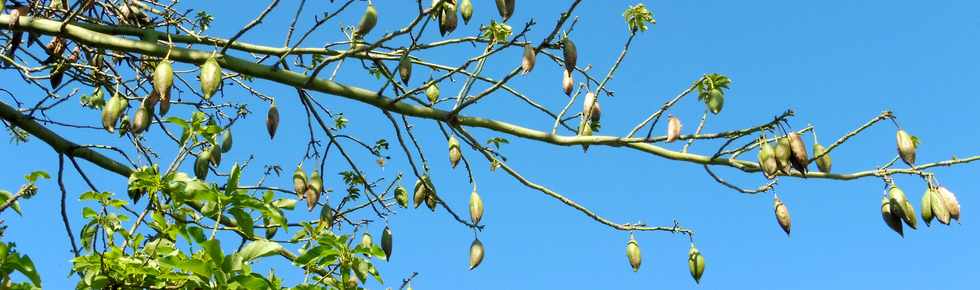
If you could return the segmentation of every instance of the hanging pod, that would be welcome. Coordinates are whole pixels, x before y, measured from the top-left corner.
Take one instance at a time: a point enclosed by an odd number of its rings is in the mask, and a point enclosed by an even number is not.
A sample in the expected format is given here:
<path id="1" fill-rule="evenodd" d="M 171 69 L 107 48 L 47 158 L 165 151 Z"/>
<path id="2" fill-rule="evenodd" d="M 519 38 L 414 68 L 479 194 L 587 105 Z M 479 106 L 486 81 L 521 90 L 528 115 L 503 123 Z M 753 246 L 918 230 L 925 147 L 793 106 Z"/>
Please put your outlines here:
<path id="1" fill-rule="evenodd" d="M 408 206 L 408 194 L 406 189 L 402 186 L 398 186 L 395 190 L 395 198 L 397 203 L 403 208 L 407 208 Z"/>
<path id="2" fill-rule="evenodd" d="M 483 259 L 484 255 L 484 247 L 482 243 L 479 239 L 473 239 L 475 240 L 471 243 L 469 261 L 469 270 L 472 270 L 479 266 Z"/>
<path id="3" fill-rule="evenodd" d="M 641 265 L 641 256 L 640 249 L 637 242 L 632 234 L 631 234 L 626 247 L 626 252 L 629 264 L 634 272 L 638 271 Z"/>
<path id="4" fill-rule="evenodd" d="M 779 170 L 779 166 L 775 155 L 775 151 L 773 148 L 763 136 L 759 141 L 760 143 L 760 150 L 758 156 L 758 161 L 763 172 L 765 177 L 769 179 L 773 179 L 777 175 Z"/>
<path id="5" fill-rule="evenodd" d="M 378 18 L 377 11 L 373 4 L 368 4 L 364 14 L 361 19 L 355 31 L 354 38 L 362 38 L 366 35 L 376 26 Z"/>
<path id="6" fill-rule="evenodd" d="M 297 166 L 297 167 L 293 174 L 294 192 L 298 197 L 299 199 L 303 199 L 307 185 L 307 180 L 306 175 L 302 168 L 301 164 Z"/>
<path id="7" fill-rule="evenodd" d="M 682 126 L 681 122 L 678 117 L 673 116 L 669 116 L 668 120 L 667 135 L 666 143 L 670 143 L 676 140 L 680 137 Z"/>
<path id="8" fill-rule="evenodd" d="M 478 225 L 482 219 L 484 208 L 482 200 L 475 189 L 470 195 L 469 208 L 472 223 L 475 225 Z"/>
<path id="9" fill-rule="evenodd" d="M 534 47 L 529 43 L 524 44 L 524 49 L 521 66 L 522 68 L 522 74 L 526 74 L 530 73 L 533 69 L 535 65 L 536 61 L 536 53 Z"/>
<path id="10" fill-rule="evenodd" d="M 404 84 L 408 84 L 411 76 L 412 68 L 411 62 L 409 56 L 408 50 L 406 50 L 399 61 L 398 70 L 401 80 Z"/>
<path id="11" fill-rule="evenodd" d="M 785 233 L 789 236 L 791 229 L 791 218 L 788 209 L 783 202 L 779 199 L 778 195 L 774 197 L 774 212 L 778 223 Z"/>
<path id="12" fill-rule="evenodd" d="M 471 19 L 473 12 L 473 8 L 471 0 L 461 0 L 459 4 L 459 9 L 462 17 L 464 21 L 464 24 L 468 24 L 469 20 Z"/>
<path id="13" fill-rule="evenodd" d="M 916 151 L 918 144 L 918 138 L 914 137 L 903 130 L 898 130 L 896 134 L 897 145 L 897 149 L 900 156 L 903 161 L 910 166 L 914 166 L 915 161 L 916 157 Z"/>
<path id="14" fill-rule="evenodd" d="M 390 227 L 386 226 L 382 233 L 381 244 L 382 249 L 385 254 L 385 260 L 390 262 L 390 258 L 392 250 L 392 233 Z"/>
<path id="15" fill-rule="evenodd" d="M 698 285 L 705 269 L 705 262 L 703 256 L 692 242 L 689 252 L 689 258 L 688 260 L 690 273 L 695 280 Z"/>
<path id="16" fill-rule="evenodd" d="M 449 149 L 449 158 L 452 168 L 456 167 L 461 159 L 461 155 L 460 146 L 458 141 L 454 136 L 450 135 L 448 142 Z"/>
<path id="17" fill-rule="evenodd" d="M 211 55 L 200 67 L 200 80 L 203 96 L 205 100 L 210 100 L 210 99 L 220 86 L 222 75 L 221 68 L 215 57 Z"/>
<path id="18" fill-rule="evenodd" d="M 502 18 L 502 21 L 507 21 L 513 14 L 515 7 L 515 0 L 496 0 L 496 6 L 499 14 Z"/>
<path id="19" fill-rule="evenodd" d="M 269 108 L 267 114 L 266 126 L 270 139 L 274 139 L 279 123 L 279 112 L 274 101 Z"/>
<path id="20" fill-rule="evenodd" d="M 123 112 L 126 108 L 129 102 L 119 94 L 117 90 L 110 99 L 103 107 L 102 116 L 102 121 L 104 129 L 111 133 L 115 133 L 115 126 Z"/>

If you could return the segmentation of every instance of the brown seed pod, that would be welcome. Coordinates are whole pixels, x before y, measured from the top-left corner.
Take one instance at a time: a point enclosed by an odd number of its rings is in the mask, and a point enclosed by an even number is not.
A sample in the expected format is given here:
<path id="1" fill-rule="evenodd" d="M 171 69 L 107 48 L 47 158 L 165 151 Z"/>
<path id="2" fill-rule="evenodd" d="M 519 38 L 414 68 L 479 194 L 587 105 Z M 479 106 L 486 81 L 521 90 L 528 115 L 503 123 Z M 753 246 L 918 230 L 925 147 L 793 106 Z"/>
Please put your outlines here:
<path id="1" fill-rule="evenodd" d="M 54 62 L 61 58 L 62 53 L 64 52 L 65 47 L 65 43 L 62 37 L 54 36 L 49 43 L 45 46 L 45 50 L 49 55 L 46 59 L 41 62 L 41 64 L 49 64 Z"/>
<path id="2" fill-rule="evenodd" d="M 632 234 L 631 234 L 626 247 L 626 254 L 630 265 L 634 272 L 638 271 L 641 265 L 641 256 L 640 249 L 637 242 Z"/>
<path id="3" fill-rule="evenodd" d="M 411 76 L 412 69 L 412 65 L 409 56 L 408 51 L 406 50 L 399 62 L 398 69 L 399 74 L 401 79 L 404 84 L 408 84 Z"/>
<path id="4" fill-rule="evenodd" d="M 571 72 L 576 68 L 577 62 L 577 49 L 574 43 L 567 36 L 563 40 L 563 54 L 564 60 L 565 70 Z"/>
<path id="5" fill-rule="evenodd" d="M 204 99 L 209 100 L 218 89 L 222 81 L 222 75 L 221 68 L 215 57 L 212 56 L 205 61 L 205 63 L 200 66 L 200 80 L 203 96 Z"/>
<path id="6" fill-rule="evenodd" d="M 774 196 L 774 210 L 777 221 L 780 226 L 789 237 L 791 228 L 791 218 L 788 209 L 778 196 Z"/>
<path id="7" fill-rule="evenodd" d="M 469 265 L 469 270 L 472 270 L 479 266 L 483 259 L 484 255 L 484 247 L 482 243 L 479 239 L 475 239 L 472 243 L 470 248 Z"/>
<path id="8" fill-rule="evenodd" d="M 779 166 L 775 155 L 775 151 L 771 145 L 767 141 L 764 136 L 759 140 L 760 144 L 760 150 L 758 156 L 758 160 L 764 174 L 768 179 L 773 179 L 777 175 L 779 170 Z"/>
<path id="9" fill-rule="evenodd" d="M 897 149 L 900 156 L 903 161 L 910 166 L 914 166 L 916 155 L 916 151 L 918 144 L 918 140 L 913 136 L 909 134 L 903 130 L 899 130 L 896 134 L 897 144 Z"/>
<path id="10" fill-rule="evenodd" d="M 529 43 L 524 44 L 524 50 L 521 67 L 522 67 L 522 73 L 526 75 L 532 71 L 535 65 L 536 61 L 536 53 L 534 47 Z"/>
<path id="11" fill-rule="evenodd" d="M 279 122 L 279 113 L 277 108 L 274 102 L 271 105 L 268 110 L 266 123 L 267 129 L 270 139 L 274 139 Z"/>
<path id="12" fill-rule="evenodd" d="M 813 154 L 816 159 L 816 161 L 819 171 L 825 173 L 830 173 L 831 169 L 832 162 L 831 158 L 829 154 L 823 154 L 826 152 L 826 148 L 819 143 L 815 143 L 813 147 Z"/>
<path id="13" fill-rule="evenodd" d="M 385 260 L 390 262 L 390 258 L 392 250 L 392 233 L 390 227 L 386 227 L 382 233 L 381 244 L 382 249 L 385 254 Z"/>
<path id="14" fill-rule="evenodd" d="M 302 168 L 301 164 L 297 166 L 297 167 L 293 175 L 294 191 L 299 199 L 303 199 L 307 186 L 307 180 L 306 175 Z"/>
<path id="15" fill-rule="evenodd" d="M 954 193 L 944 187 L 940 186 L 938 190 L 945 204 L 945 208 L 946 208 L 949 214 L 950 218 L 955 220 L 959 222 L 960 218 L 960 205 Z"/>
<path id="16" fill-rule="evenodd" d="M 502 17 L 503 21 L 507 21 L 513 14 L 515 7 L 515 0 L 496 0 L 496 4 L 499 15 Z"/>
<path id="17" fill-rule="evenodd" d="M 308 187 L 305 191 L 305 198 L 307 203 L 308 211 L 312 212 L 313 210 L 316 206 L 319 199 L 320 194 L 311 187 Z"/>
<path id="18" fill-rule="evenodd" d="M 682 127 L 681 121 L 677 117 L 673 116 L 669 116 L 668 121 L 667 133 L 667 137 L 666 142 L 670 143 L 676 140 L 680 135 Z"/>
<path id="19" fill-rule="evenodd" d="M 807 168 L 809 160 L 807 153 L 806 146 L 799 134 L 795 132 L 788 133 L 788 137 L 790 144 L 791 155 L 790 160 L 791 165 L 805 177 L 808 170 Z"/>
<path id="20" fill-rule="evenodd" d="M 452 168 L 456 167 L 461 159 L 461 152 L 459 143 L 455 136 L 450 135 L 448 142 L 449 150 L 449 158 Z"/>
<path id="21" fill-rule="evenodd" d="M 328 204 L 324 204 L 321 208 L 320 216 L 319 222 L 320 220 L 320 226 L 328 228 L 331 228 L 333 223 L 334 223 L 336 218 L 334 209 Z"/>
<path id="22" fill-rule="evenodd" d="M 395 190 L 395 198 L 397 202 L 401 207 L 406 208 L 408 207 L 408 195 L 407 190 L 403 187 L 402 186 L 398 186 Z"/>
<path id="23" fill-rule="evenodd" d="M 573 88 L 574 86 L 574 80 L 573 76 L 571 72 L 567 70 L 563 72 L 562 87 L 563 92 L 567 95 L 570 96 Z"/>
<path id="24" fill-rule="evenodd" d="M 357 28 L 354 35 L 355 38 L 361 38 L 366 35 L 374 28 L 377 23 L 378 18 L 377 11 L 374 5 L 369 3 L 364 14 L 361 19 Z"/>
<path id="25" fill-rule="evenodd" d="M 453 32 L 456 28 L 458 23 L 458 19 L 456 13 L 456 5 L 451 3 L 451 1 L 443 4 L 443 9 L 441 9 L 439 21 L 439 27 L 441 36 L 444 36 Z"/>
<path id="26" fill-rule="evenodd" d="M 60 85 L 63 79 L 65 72 L 69 66 L 68 63 L 60 62 L 52 68 L 52 72 L 49 78 L 50 86 L 51 84 L 52 89 L 57 89 Z"/>
<path id="27" fill-rule="evenodd" d="M 474 225 L 478 225 L 481 221 L 484 210 L 484 208 L 482 200 L 478 193 L 474 189 L 470 196 L 469 207 L 471 218 L 471 220 Z"/>
<path id="28" fill-rule="evenodd" d="M 704 257 L 692 242 L 689 252 L 689 269 L 692 276 L 696 281 L 698 285 L 700 280 L 702 276 L 704 271 L 705 265 Z"/>
<path id="29" fill-rule="evenodd" d="M 894 214 L 891 210 L 891 203 L 889 197 L 883 197 L 881 203 L 881 212 L 883 219 L 886 223 L 888 227 L 903 237 L 904 236 L 901 218 L 899 215 Z"/>

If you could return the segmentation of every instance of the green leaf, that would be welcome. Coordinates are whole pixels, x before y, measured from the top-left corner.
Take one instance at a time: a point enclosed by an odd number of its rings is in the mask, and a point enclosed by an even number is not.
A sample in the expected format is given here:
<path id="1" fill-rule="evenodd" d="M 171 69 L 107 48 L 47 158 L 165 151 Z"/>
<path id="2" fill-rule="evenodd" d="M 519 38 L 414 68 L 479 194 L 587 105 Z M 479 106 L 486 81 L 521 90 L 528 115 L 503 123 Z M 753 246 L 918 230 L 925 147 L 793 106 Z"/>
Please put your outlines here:
<path id="1" fill-rule="evenodd" d="M 28 183 L 35 183 L 38 179 L 39 178 L 50 179 L 50 175 L 47 172 L 43 171 L 35 171 L 25 176 L 25 181 L 26 179 Z"/>
<path id="2" fill-rule="evenodd" d="M 222 250 L 220 246 L 220 240 L 215 239 L 211 239 L 204 242 L 200 244 L 204 250 L 207 255 L 211 258 L 211 260 L 215 262 L 215 265 L 221 265 L 223 261 L 224 255 Z"/>
<path id="3" fill-rule="evenodd" d="M 264 240 L 258 240 L 245 245 L 238 253 L 242 258 L 242 259 L 247 262 L 258 258 L 275 254 L 284 248 L 280 244 L 275 242 Z"/>
<path id="4" fill-rule="evenodd" d="M 233 207 L 229 211 L 235 219 L 236 224 L 237 224 L 240 231 L 245 235 L 247 239 L 254 239 L 254 229 L 253 227 L 254 221 L 251 216 L 242 209 L 238 207 Z"/>
<path id="5" fill-rule="evenodd" d="M 98 217 L 98 213 L 93 209 L 89 207 L 84 207 L 82 211 L 82 217 L 86 219 L 94 219 Z"/>
<path id="6" fill-rule="evenodd" d="M 238 188 L 241 174 L 241 170 L 237 162 L 233 166 L 225 188 L 225 195 L 231 196 L 235 194 Z"/>

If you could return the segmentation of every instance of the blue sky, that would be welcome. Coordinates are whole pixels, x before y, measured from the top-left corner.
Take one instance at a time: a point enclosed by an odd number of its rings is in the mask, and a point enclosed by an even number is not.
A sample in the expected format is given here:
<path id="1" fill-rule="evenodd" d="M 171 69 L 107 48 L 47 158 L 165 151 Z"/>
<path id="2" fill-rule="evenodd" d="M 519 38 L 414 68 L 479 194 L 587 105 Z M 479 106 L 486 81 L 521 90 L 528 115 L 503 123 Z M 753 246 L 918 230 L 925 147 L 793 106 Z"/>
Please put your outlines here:
<path id="1" fill-rule="evenodd" d="M 942 183 L 957 193 L 966 212 L 962 225 L 923 227 L 900 238 L 883 224 L 878 209 L 883 182 L 877 179 L 842 181 L 783 179 L 776 189 L 793 214 L 793 236 L 787 239 L 773 219 L 771 194 L 743 195 L 715 183 L 699 165 L 669 161 L 622 148 L 593 147 L 584 155 L 579 147 L 560 147 L 510 137 L 503 149 L 509 164 L 531 180 L 551 188 L 619 223 L 642 221 L 655 226 L 678 222 L 697 231 L 696 242 L 708 262 L 701 286 L 696 286 L 687 271 L 687 237 L 657 232 L 636 234 L 645 259 L 639 273 L 632 273 L 624 255 L 628 234 L 603 226 L 555 200 L 523 186 L 501 171 L 489 172 L 483 159 L 467 148 L 486 207 L 486 230 L 478 234 L 488 253 L 481 267 L 467 271 L 467 251 L 474 234 L 443 211 L 403 210 L 389 220 L 396 240 L 391 263 L 378 262 L 387 285 L 369 282 L 368 288 L 397 287 L 400 280 L 416 270 L 415 289 L 803 289 L 964 289 L 980 283 L 974 267 L 980 255 L 976 242 L 980 237 L 969 210 L 977 203 L 976 164 L 934 169 Z M 969 1 L 829 1 L 803 3 L 780 1 L 645 1 L 659 23 L 638 37 L 625 63 L 609 85 L 617 97 L 603 98 L 603 134 L 622 134 L 704 73 L 722 73 L 734 80 L 722 114 L 708 118 L 706 133 L 741 128 L 767 121 L 788 108 L 796 111 L 793 129 L 813 124 L 825 145 L 885 110 L 892 110 L 906 130 L 922 139 L 919 160 L 933 161 L 980 154 L 975 79 L 980 73 L 977 64 L 980 3 Z M 13 241 L 38 264 L 47 289 L 67 289 L 75 284 L 68 276 L 70 250 L 58 215 L 56 182 L 42 181 L 39 196 L 23 202 L 24 217 L 5 212 L 6 241 Z M 226 160 L 244 160 L 254 153 L 254 164 L 280 163 L 286 169 L 301 161 L 306 137 L 305 120 L 292 88 L 260 80 L 255 85 L 278 97 L 283 116 L 279 135 L 270 143 L 263 129 L 265 104 L 235 88 L 226 88 L 224 99 L 251 104 L 257 113 L 235 126 L 236 145 Z M 574 15 L 581 17 L 572 35 L 579 49 L 579 64 L 592 64 L 594 74 L 604 76 L 628 35 L 620 13 L 633 1 L 585 1 Z M 377 109 L 317 92 L 315 96 L 334 111 L 343 111 L 352 122 L 346 132 L 370 141 L 386 138 L 393 143 L 388 167 L 367 169 L 369 176 L 390 178 L 399 170 L 411 175 L 388 122 Z M 882 122 L 833 152 L 835 172 L 869 170 L 894 158 L 894 125 Z M 464 212 L 470 189 L 463 170 L 451 170 L 445 158 L 445 141 L 432 121 L 415 121 L 441 196 L 459 212 Z M 57 172 L 57 156 L 44 144 L 34 139 L 25 145 L 2 143 L 1 189 L 14 190 L 22 183 L 21 176 L 37 168 Z M 540 57 L 538 68 L 529 76 L 516 78 L 512 84 L 556 112 L 568 100 L 560 92 L 560 68 Z M 510 95 L 496 94 L 472 108 L 469 115 L 488 116 L 543 130 L 550 129 L 552 120 L 536 114 Z M 227 38 L 266 6 L 266 1 L 236 1 L 232 10 L 226 1 L 201 1 L 216 17 L 209 33 Z M 548 34 L 568 1 L 520 1 L 510 24 L 517 26 L 533 17 L 538 23 L 528 36 L 536 42 Z M 296 3 L 286 0 L 265 22 L 242 39 L 278 47 Z M 412 1 L 376 1 L 381 18 L 377 31 L 391 31 L 413 17 Z M 355 24 L 364 3 L 358 2 L 350 13 L 324 26 L 307 45 L 339 40 L 338 24 Z M 705 107 L 690 95 L 670 111 L 684 121 L 686 133 L 694 129 Z M 451 36 L 476 35 L 478 24 L 498 17 L 491 1 L 475 1 L 474 20 Z M 78 194 L 88 189 L 74 171 L 68 171 L 67 183 L 74 230 L 80 229 Z M 103 133 L 54 129 L 77 143 L 126 144 Z M 126 180 L 82 163 L 103 190 L 122 192 Z M 519 49 L 492 58 L 486 74 L 498 77 L 518 64 Z M 479 53 L 480 48 L 466 46 L 424 56 L 450 64 Z M 724 179 L 752 188 L 764 182 L 760 175 L 719 168 Z M 337 80 L 372 89 L 379 85 L 352 64 Z M 97 124 L 98 112 L 80 109 L 71 101 L 60 112 L 69 120 Z M 900 176 L 895 179 L 917 205 L 926 186 L 916 177 Z M 341 181 L 336 172 L 347 169 L 338 155 L 328 160 L 327 188 L 336 188 Z M 300 24 L 309 25 L 316 9 L 331 9 L 335 4 L 318 2 L 306 10 Z M 693 144 L 694 152 L 713 152 L 717 143 Z M 8 90 L 23 89 L 17 77 L 6 71 L 1 76 L 12 80 Z M 472 130 L 481 140 L 504 135 L 484 130 Z M 149 134 L 150 141 L 163 145 L 167 142 L 157 129 Z M 262 172 L 254 165 L 243 180 L 256 181 Z M 267 181 L 288 188 L 290 180 L 286 175 Z M 438 33 L 429 29 L 422 40 L 437 41 Z M 368 229 L 377 238 L 384 226 L 375 224 Z M 427 71 L 416 70 L 415 84 L 426 78 Z M 288 269 L 277 257 L 267 266 Z M 168 164 L 174 149 L 160 149 Z M 368 155 L 358 151 L 355 156 L 373 165 Z M 185 107 L 170 114 L 190 115 Z"/>

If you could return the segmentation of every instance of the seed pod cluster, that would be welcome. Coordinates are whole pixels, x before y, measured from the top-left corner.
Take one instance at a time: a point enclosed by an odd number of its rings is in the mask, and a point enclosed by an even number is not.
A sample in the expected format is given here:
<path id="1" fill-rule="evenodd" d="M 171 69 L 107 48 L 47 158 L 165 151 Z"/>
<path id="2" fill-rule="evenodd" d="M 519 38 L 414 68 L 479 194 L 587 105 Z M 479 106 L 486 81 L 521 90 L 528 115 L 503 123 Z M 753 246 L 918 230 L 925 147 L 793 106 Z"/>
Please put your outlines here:
<path id="1" fill-rule="evenodd" d="M 813 154 L 816 159 L 816 161 L 819 171 L 825 173 L 830 173 L 832 164 L 831 158 L 829 154 L 825 154 L 826 148 L 822 145 L 816 142 L 813 147 Z"/>
<path id="2" fill-rule="evenodd" d="M 402 186 L 398 186 L 395 190 L 395 197 L 396 201 L 401 207 L 406 208 L 408 207 L 408 196 L 407 189 Z"/>
<path id="3" fill-rule="evenodd" d="M 506 21 L 513 15 L 515 7 L 515 0 L 496 0 L 496 4 L 499 15 L 502 17 L 502 21 Z"/>
<path id="4" fill-rule="evenodd" d="M 536 61 L 536 53 L 534 47 L 529 43 L 524 44 L 524 49 L 521 66 L 522 70 L 522 74 L 526 74 L 530 73 L 533 69 L 535 65 Z"/>
<path id="5" fill-rule="evenodd" d="M 918 139 L 910 134 L 903 130 L 898 130 L 896 134 L 897 144 L 897 149 L 900 156 L 903 161 L 910 166 L 914 166 L 915 161 L 916 157 L 916 151 L 918 144 Z"/>
<path id="6" fill-rule="evenodd" d="M 769 179 L 773 179 L 778 174 L 779 168 L 778 162 L 776 156 L 775 150 L 773 148 L 763 136 L 759 141 L 760 145 L 760 150 L 758 156 L 758 161 L 765 177 Z"/>
<path id="7" fill-rule="evenodd" d="M 670 143 L 676 140 L 680 135 L 682 127 L 681 121 L 677 117 L 673 116 L 669 116 L 668 120 L 667 135 L 666 143 Z"/>
<path id="8" fill-rule="evenodd" d="M 478 225 L 482 219 L 484 208 L 482 200 L 478 193 L 474 190 L 470 195 L 469 208 L 470 212 L 471 220 L 474 225 Z"/>
<path id="9" fill-rule="evenodd" d="M 417 208 L 423 203 L 429 204 L 432 199 L 430 208 L 434 211 L 434 202 L 435 188 L 431 180 L 428 176 L 422 176 L 421 180 L 417 180 L 414 186 L 413 193 L 414 191 L 413 203 L 414 201 L 414 207 Z"/>
<path id="10" fill-rule="evenodd" d="M 200 82 L 204 99 L 209 100 L 220 86 L 222 77 L 221 68 L 216 58 L 212 56 L 205 61 L 205 63 L 200 66 Z"/>
<path id="11" fill-rule="evenodd" d="M 277 107 L 274 101 L 269 108 L 267 114 L 267 118 L 266 123 L 267 131 L 270 137 L 270 140 L 274 138 L 280 121 L 279 112 Z"/>
<path id="12" fill-rule="evenodd" d="M 125 109 L 128 105 L 128 101 L 116 91 L 112 97 L 106 103 L 103 107 L 102 116 L 102 120 L 103 128 L 109 132 L 114 134 L 116 124 Z"/>
<path id="13" fill-rule="evenodd" d="M 640 249 L 637 242 L 632 234 L 631 234 L 626 247 L 626 254 L 630 265 L 633 271 L 636 272 L 638 271 L 641 265 L 641 256 Z"/>
<path id="14" fill-rule="evenodd" d="M 703 256 L 692 242 L 689 252 L 689 257 L 688 261 L 690 273 L 695 280 L 698 285 L 705 269 L 705 262 Z"/>
<path id="15" fill-rule="evenodd" d="M 954 194 L 946 188 L 941 186 L 933 188 L 933 187 L 928 188 L 923 196 L 921 207 L 923 219 L 928 226 L 932 219 L 934 218 L 944 225 L 949 225 L 952 219 L 959 220 L 960 210 L 960 206 L 957 199 Z"/>
<path id="16" fill-rule="evenodd" d="M 788 209 L 785 204 L 781 201 L 777 194 L 774 198 L 774 211 L 777 221 L 780 226 L 789 237 L 791 228 L 791 218 Z"/>
<path id="17" fill-rule="evenodd" d="M 449 149 L 449 158 L 452 168 L 456 167 L 461 159 L 462 155 L 459 143 L 455 136 L 450 135 L 448 142 Z"/>
<path id="18" fill-rule="evenodd" d="M 386 227 L 382 233 L 381 245 L 382 249 L 385 254 L 385 260 L 390 262 L 390 258 L 392 250 L 392 233 L 390 227 Z"/>
<path id="19" fill-rule="evenodd" d="M 359 24 L 354 33 L 354 38 L 362 38 L 366 35 L 376 26 L 378 18 L 377 11 L 374 5 L 369 3 L 359 23 Z"/>
<path id="20" fill-rule="evenodd" d="M 479 239 L 473 239 L 475 240 L 471 243 L 469 261 L 469 269 L 472 270 L 479 266 L 483 259 L 484 255 L 484 247 L 482 243 Z"/>

